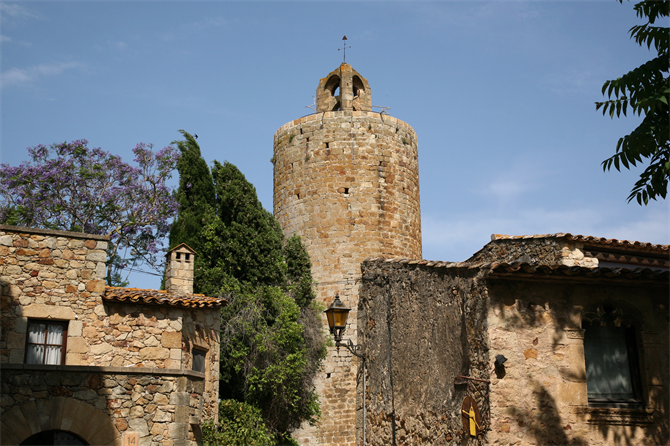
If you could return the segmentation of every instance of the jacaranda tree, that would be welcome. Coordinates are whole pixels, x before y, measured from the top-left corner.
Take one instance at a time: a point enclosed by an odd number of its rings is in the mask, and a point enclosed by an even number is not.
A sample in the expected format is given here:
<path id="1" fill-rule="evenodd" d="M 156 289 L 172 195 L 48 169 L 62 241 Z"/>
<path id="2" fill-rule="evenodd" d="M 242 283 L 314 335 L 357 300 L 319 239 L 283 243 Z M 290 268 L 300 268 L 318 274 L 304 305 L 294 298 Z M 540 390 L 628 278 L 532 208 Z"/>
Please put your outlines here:
<path id="1" fill-rule="evenodd" d="M 628 197 L 628 202 L 635 198 L 639 204 L 648 204 L 649 199 L 666 198 L 670 168 L 670 85 L 668 75 L 670 63 L 669 54 L 669 45 L 670 29 L 666 26 L 653 26 L 660 19 L 667 24 L 667 18 L 670 14 L 670 0 L 645 0 L 637 3 L 634 7 L 638 17 L 649 20 L 646 24 L 633 26 L 629 31 L 632 38 L 640 45 L 656 51 L 656 57 L 617 79 L 605 82 L 602 88 L 602 94 L 607 95 L 608 101 L 596 102 L 596 110 L 602 108 L 603 115 L 607 114 L 611 117 L 626 115 L 628 108 L 636 115 L 645 115 L 642 123 L 629 134 L 618 140 L 615 154 L 603 162 L 603 170 L 609 170 L 613 165 L 618 171 L 622 165 L 627 169 L 649 159 L 649 166 L 643 171 Z"/>
<path id="2" fill-rule="evenodd" d="M 139 143 L 134 149 L 136 167 L 124 162 L 120 157 L 97 148 L 89 149 L 87 139 L 54 144 L 50 146 L 40 145 L 28 149 L 31 160 L 16 166 L 0 165 L 0 221 L 19 225 L 106 235 L 110 237 L 110 247 L 108 251 L 107 280 L 110 285 L 122 285 L 120 270 L 129 263 L 144 262 L 158 268 L 158 256 L 162 241 L 169 232 L 171 219 L 176 215 L 177 203 L 166 181 L 171 175 L 179 156 L 175 148 L 167 147 L 154 154 L 150 144 Z"/>
<path id="3" fill-rule="evenodd" d="M 186 140 L 174 142 L 182 152 L 179 164 L 180 184 L 177 194 L 180 205 L 180 211 L 170 237 L 171 246 L 187 242 L 197 253 L 194 268 L 194 290 L 209 295 L 225 295 L 230 302 L 222 311 L 220 378 L 221 409 L 218 426 L 207 425 L 203 435 L 205 442 L 212 445 L 285 444 L 291 441 L 289 433 L 304 421 L 315 421 L 320 413 L 313 380 L 325 355 L 325 339 L 319 318 L 321 309 L 315 305 L 310 261 L 303 244 L 297 236 L 285 239 L 276 218 L 262 207 L 254 187 L 233 164 L 215 162 L 211 170 L 207 169 L 196 140 L 186 132 L 182 132 Z M 250 411 L 261 415 L 262 423 L 255 417 L 240 416 Z M 214 190 L 214 205 L 211 199 Z"/>

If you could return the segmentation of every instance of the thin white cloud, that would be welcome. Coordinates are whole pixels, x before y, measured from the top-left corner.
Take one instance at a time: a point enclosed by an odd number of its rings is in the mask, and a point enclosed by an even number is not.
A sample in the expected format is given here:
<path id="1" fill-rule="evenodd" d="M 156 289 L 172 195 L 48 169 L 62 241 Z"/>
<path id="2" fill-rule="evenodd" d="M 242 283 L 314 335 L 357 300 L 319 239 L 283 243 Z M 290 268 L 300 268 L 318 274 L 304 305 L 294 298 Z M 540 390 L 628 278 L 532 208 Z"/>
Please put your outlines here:
<path id="1" fill-rule="evenodd" d="M 0 43 L 10 42 L 11 40 L 11 38 L 7 36 L 3 35 L 0 35 Z"/>
<path id="2" fill-rule="evenodd" d="M 34 82 L 42 78 L 58 75 L 67 70 L 84 66 L 77 62 L 62 62 L 64 63 L 48 64 L 41 64 L 23 69 L 14 67 L 3 72 L 0 77 L 1 81 L 0 84 L 4 87 L 19 85 Z"/>
<path id="3" fill-rule="evenodd" d="M 490 197 L 497 203 L 508 204 L 523 194 L 542 188 L 551 172 L 547 172 L 539 160 L 521 159 L 510 160 L 510 164 L 503 170 L 501 170 L 486 183 L 476 188 L 474 192 L 480 195 L 484 195 Z"/>
<path id="4" fill-rule="evenodd" d="M 0 17 L 2 17 L 2 22 L 10 20 L 8 19 L 31 18 L 39 18 L 39 16 L 31 11 L 23 5 L 16 3 L 12 3 L 0 2 Z"/>

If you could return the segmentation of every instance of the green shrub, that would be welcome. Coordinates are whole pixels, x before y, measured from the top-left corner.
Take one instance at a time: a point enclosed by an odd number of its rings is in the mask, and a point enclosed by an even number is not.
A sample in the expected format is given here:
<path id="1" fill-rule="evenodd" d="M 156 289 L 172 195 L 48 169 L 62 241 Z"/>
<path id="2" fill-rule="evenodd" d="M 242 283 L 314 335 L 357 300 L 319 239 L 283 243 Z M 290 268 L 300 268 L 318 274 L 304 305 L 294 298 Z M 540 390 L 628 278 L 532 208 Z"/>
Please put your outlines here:
<path id="1" fill-rule="evenodd" d="M 219 405 L 219 421 L 217 426 L 211 420 L 203 424 L 202 434 L 203 445 L 214 446 L 266 446 L 274 444 L 271 437 L 267 431 L 260 409 L 249 404 L 233 400 L 222 400 Z"/>

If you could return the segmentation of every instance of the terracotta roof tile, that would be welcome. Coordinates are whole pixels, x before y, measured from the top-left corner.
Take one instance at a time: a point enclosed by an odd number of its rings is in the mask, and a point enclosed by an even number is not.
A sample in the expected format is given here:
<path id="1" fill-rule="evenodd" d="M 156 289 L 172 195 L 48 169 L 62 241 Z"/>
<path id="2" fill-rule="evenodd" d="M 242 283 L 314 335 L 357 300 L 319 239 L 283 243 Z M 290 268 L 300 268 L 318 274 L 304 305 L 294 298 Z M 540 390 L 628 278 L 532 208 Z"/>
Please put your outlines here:
<path id="1" fill-rule="evenodd" d="M 573 235 L 569 233 L 556 233 L 552 234 L 532 235 L 520 235 L 516 236 L 500 234 L 493 234 L 490 240 L 516 240 L 546 238 L 563 238 L 571 241 L 611 247 L 621 249 L 634 249 L 660 252 L 662 253 L 670 251 L 670 245 L 654 244 L 645 242 L 622 240 L 612 239 L 608 239 L 604 237 L 600 237 L 577 235 Z"/>
<path id="2" fill-rule="evenodd" d="M 435 268 L 460 269 L 460 270 L 487 269 L 489 275 L 505 276 L 514 275 L 519 277 L 523 275 L 532 275 L 537 278 L 543 277 L 575 277 L 617 279 L 662 281 L 670 281 L 670 271 L 661 269 L 641 268 L 626 268 L 604 267 L 589 268 L 576 266 L 554 265 L 535 265 L 527 263 L 515 263 L 511 264 L 496 262 L 485 265 L 477 265 L 467 262 L 436 262 L 423 260 L 394 258 L 390 259 L 380 258 L 368 258 L 365 262 L 377 262 L 407 264 L 413 265 L 417 264 Z"/>
<path id="3" fill-rule="evenodd" d="M 612 279 L 630 279 L 660 281 L 666 281 L 670 280 L 670 271 L 647 268 L 621 268 L 603 267 L 591 268 L 576 266 L 554 265 L 532 265 L 528 263 L 516 263 L 510 264 L 497 262 L 490 265 L 489 275 L 525 275 L 562 277 L 560 276 L 571 277 L 603 278 Z"/>
<path id="4" fill-rule="evenodd" d="M 170 294 L 163 290 L 112 287 L 107 286 L 102 299 L 113 302 L 138 303 L 145 304 L 164 305 L 193 308 L 215 308 L 223 306 L 228 303 L 226 299 L 205 296 L 201 294 L 179 295 Z"/>

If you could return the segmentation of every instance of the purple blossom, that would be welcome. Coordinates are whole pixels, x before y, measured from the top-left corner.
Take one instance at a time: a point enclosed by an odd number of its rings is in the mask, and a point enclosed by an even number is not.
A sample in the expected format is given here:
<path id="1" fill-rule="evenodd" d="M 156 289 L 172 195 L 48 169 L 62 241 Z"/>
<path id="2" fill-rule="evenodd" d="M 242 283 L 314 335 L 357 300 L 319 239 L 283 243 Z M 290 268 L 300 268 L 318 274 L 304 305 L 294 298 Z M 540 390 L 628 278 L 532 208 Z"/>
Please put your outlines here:
<path id="1" fill-rule="evenodd" d="M 135 166 L 123 162 L 120 157 L 97 148 L 89 149 L 87 139 L 58 143 L 49 146 L 40 145 L 27 149 L 32 160 L 15 167 L 0 163 L 0 221 L 6 221 L 10 215 L 17 216 L 23 225 L 107 235 L 111 238 L 110 259 L 129 248 L 133 253 L 131 259 L 118 259 L 116 266 L 121 267 L 129 261 L 143 260 L 155 265 L 164 238 L 169 233 L 171 220 L 176 214 L 178 206 L 171 189 L 166 185 L 179 157 L 178 151 L 169 145 L 154 155 L 151 144 L 140 143 L 133 149 Z"/>

